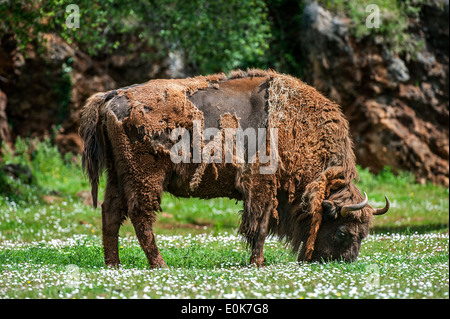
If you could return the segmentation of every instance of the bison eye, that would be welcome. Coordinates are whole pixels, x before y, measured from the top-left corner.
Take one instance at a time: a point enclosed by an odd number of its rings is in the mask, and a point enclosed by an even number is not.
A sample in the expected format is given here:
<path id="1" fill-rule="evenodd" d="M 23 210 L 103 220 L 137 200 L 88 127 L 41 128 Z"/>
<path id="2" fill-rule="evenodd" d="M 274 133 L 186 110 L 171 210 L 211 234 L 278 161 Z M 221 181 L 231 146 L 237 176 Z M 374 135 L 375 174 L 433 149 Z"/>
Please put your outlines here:
<path id="1" fill-rule="evenodd" d="M 348 240 L 350 236 L 348 232 L 345 229 L 345 227 L 339 227 L 336 232 L 336 238 L 340 241 L 346 241 Z"/>
<path id="2" fill-rule="evenodd" d="M 338 232 L 337 234 L 338 238 L 343 240 L 347 237 L 346 233 L 342 232 L 343 231 L 338 231 Z"/>

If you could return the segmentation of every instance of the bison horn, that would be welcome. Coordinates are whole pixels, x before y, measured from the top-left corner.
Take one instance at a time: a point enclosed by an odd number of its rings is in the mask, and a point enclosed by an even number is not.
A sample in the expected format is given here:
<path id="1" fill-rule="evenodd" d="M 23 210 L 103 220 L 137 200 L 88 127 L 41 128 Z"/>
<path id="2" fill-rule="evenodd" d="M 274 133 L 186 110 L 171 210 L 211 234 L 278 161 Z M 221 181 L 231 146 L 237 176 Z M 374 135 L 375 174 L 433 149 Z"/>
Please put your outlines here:
<path id="1" fill-rule="evenodd" d="M 376 209 L 374 209 L 373 215 L 380 215 L 384 214 L 389 210 L 390 206 L 390 202 L 387 196 L 385 195 L 386 204 L 384 208 Z"/>
<path id="2" fill-rule="evenodd" d="M 367 205 L 368 201 L 368 197 L 366 193 L 364 191 L 365 198 L 363 202 L 356 204 L 342 206 L 340 213 L 342 217 L 347 218 L 350 211 L 355 211 L 359 210 L 363 208 Z"/>

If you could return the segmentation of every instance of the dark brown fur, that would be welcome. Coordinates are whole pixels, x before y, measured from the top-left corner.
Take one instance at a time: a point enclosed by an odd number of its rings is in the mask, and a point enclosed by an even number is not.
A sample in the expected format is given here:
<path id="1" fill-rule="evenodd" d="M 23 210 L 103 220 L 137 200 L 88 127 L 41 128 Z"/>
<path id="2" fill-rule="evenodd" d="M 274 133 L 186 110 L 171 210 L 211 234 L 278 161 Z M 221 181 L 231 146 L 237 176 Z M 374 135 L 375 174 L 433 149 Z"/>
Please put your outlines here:
<path id="1" fill-rule="evenodd" d="M 99 177 L 103 169 L 107 169 L 108 179 L 102 211 L 105 262 L 109 265 L 118 265 L 118 230 L 124 218 L 129 217 L 134 225 L 138 239 L 152 267 L 165 266 L 164 261 L 156 245 L 152 227 L 159 209 L 163 190 L 178 196 L 207 198 L 224 197 L 243 200 L 244 204 L 239 232 L 245 237 L 252 251 L 250 263 L 264 264 L 263 247 L 265 238 L 270 233 L 285 239 L 299 255 L 299 260 L 324 260 L 341 258 L 350 261 L 357 257 L 361 241 L 367 235 L 372 219 L 372 209 L 369 205 L 358 214 L 352 214 L 347 218 L 327 219 L 322 206 L 324 198 L 333 202 L 337 211 L 344 205 L 359 202 L 364 198 L 352 182 L 358 176 L 347 123 L 338 106 L 298 79 L 271 71 L 251 70 L 244 72 L 239 70 L 231 73 L 230 77 L 221 74 L 177 80 L 152 80 L 144 84 L 95 95 L 89 99 L 82 113 L 80 133 L 84 141 L 83 166 L 90 179 L 95 205 Z M 173 143 L 168 137 L 173 128 L 184 127 L 192 132 L 194 120 L 201 120 L 204 127 L 229 128 L 261 127 L 278 129 L 278 170 L 272 174 L 259 174 L 259 168 L 263 165 L 258 162 L 251 164 L 223 163 L 175 164 L 171 161 L 169 151 Z M 335 236 L 342 229 L 349 237 L 341 240 Z"/>

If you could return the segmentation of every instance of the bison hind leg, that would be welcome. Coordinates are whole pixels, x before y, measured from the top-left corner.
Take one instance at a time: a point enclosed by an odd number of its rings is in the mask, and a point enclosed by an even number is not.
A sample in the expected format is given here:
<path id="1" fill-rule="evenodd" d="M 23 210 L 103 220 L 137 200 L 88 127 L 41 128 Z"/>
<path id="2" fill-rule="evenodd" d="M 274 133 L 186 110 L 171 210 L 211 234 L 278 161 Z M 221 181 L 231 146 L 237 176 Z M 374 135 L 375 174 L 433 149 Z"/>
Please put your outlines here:
<path id="1" fill-rule="evenodd" d="M 117 267 L 120 263 L 118 251 L 118 240 L 120 227 L 127 214 L 126 206 L 120 190 L 118 186 L 117 177 L 114 172 L 109 172 L 105 193 L 105 197 L 102 206 L 102 231 L 104 254 L 105 264 L 108 266 Z"/>
<path id="2" fill-rule="evenodd" d="M 160 210 L 160 203 L 163 189 L 161 182 L 163 179 L 160 175 L 156 174 L 152 174 L 143 183 L 142 180 L 129 180 L 125 190 L 128 197 L 128 214 L 133 226 L 140 245 L 144 252 L 151 268 L 167 267 L 165 262 L 156 244 L 155 235 L 153 231 L 153 224 L 156 218 L 156 214 L 155 212 Z"/>
<path id="3" fill-rule="evenodd" d="M 154 218 L 154 213 L 152 210 L 148 211 L 144 211 L 140 209 L 133 209 L 130 213 L 130 218 L 134 227 L 135 231 L 141 247 L 143 250 L 148 260 L 150 267 L 155 268 L 164 267 L 168 267 L 164 260 L 156 244 L 155 235 L 154 235 L 152 226 Z"/>

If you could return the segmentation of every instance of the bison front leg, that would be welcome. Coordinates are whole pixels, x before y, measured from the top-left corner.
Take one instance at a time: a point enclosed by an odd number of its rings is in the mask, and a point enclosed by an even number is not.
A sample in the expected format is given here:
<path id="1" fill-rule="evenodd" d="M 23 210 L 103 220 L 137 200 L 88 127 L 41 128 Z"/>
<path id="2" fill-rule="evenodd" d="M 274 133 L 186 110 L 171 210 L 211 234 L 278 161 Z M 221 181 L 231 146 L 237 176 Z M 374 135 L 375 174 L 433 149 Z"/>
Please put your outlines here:
<path id="1" fill-rule="evenodd" d="M 241 225 L 240 226 L 239 231 L 246 239 L 251 249 L 250 264 L 254 264 L 257 266 L 264 266 L 264 258 L 263 251 L 265 239 L 268 233 L 268 228 L 269 220 L 271 213 L 271 209 L 268 209 L 257 207 L 253 209 L 247 207 L 244 207 L 244 211 L 242 217 Z"/>
<path id="2" fill-rule="evenodd" d="M 154 268 L 167 266 L 156 244 L 155 236 L 153 230 L 153 224 L 156 218 L 155 212 L 160 210 L 160 205 L 163 188 L 162 183 L 164 179 L 164 169 L 160 170 L 156 162 L 152 174 L 128 180 L 125 190 L 128 195 L 128 213 L 140 245 L 144 252 L 148 260 L 150 267 Z M 147 157 L 147 163 L 152 163 L 153 157 Z"/>
<path id="3" fill-rule="evenodd" d="M 239 233 L 246 237 L 248 243 L 251 248 L 250 264 L 254 264 L 258 266 L 264 266 L 264 261 L 263 250 L 265 239 L 268 233 L 269 221 L 277 205 L 276 194 L 275 180 L 272 176 L 258 175 L 254 175 L 250 178 L 242 183 L 242 187 L 244 194 L 244 206 Z"/>
<path id="4" fill-rule="evenodd" d="M 268 233 L 268 229 L 269 219 L 272 211 L 272 207 L 270 204 L 270 208 L 263 209 L 263 213 L 261 217 L 257 222 L 255 230 L 251 233 L 249 237 L 251 245 L 251 251 L 250 264 L 254 264 L 259 267 L 264 266 L 264 259 L 263 250 L 266 237 Z"/>

